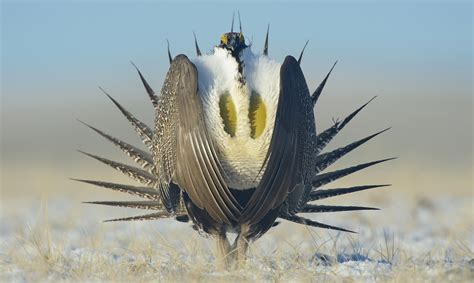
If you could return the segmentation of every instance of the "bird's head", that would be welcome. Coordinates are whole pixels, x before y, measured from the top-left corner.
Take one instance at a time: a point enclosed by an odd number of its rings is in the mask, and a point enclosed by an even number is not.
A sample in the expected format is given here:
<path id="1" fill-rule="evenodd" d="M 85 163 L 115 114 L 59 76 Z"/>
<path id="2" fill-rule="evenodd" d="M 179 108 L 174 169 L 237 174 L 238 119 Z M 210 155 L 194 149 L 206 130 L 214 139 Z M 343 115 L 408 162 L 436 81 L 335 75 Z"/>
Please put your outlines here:
<path id="1" fill-rule="evenodd" d="M 248 47 L 245 43 L 245 39 L 243 34 L 242 32 L 236 33 L 238 32 L 234 32 L 230 31 L 232 32 L 225 33 L 221 36 L 220 43 L 219 47 L 224 48 L 230 51 L 234 57 L 238 57 L 241 51 L 247 47 Z"/>
<path id="2" fill-rule="evenodd" d="M 240 32 L 234 32 L 234 15 L 232 19 L 231 31 L 223 34 L 220 39 L 220 43 L 218 47 L 228 50 L 231 54 L 239 63 L 239 73 L 241 70 L 241 63 L 240 58 L 241 51 L 248 47 L 245 43 L 245 39 L 242 31 L 242 27 L 240 19 L 240 12 L 239 15 L 239 24 Z"/>

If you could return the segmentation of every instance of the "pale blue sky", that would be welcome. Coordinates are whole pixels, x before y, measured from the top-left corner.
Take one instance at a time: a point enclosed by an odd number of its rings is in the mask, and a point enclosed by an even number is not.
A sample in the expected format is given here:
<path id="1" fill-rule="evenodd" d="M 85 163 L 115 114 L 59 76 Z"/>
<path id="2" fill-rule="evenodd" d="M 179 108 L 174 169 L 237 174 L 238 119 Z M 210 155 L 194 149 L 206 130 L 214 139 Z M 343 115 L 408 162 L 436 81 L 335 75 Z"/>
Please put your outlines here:
<path id="1" fill-rule="evenodd" d="M 153 112 L 136 74 L 129 61 L 133 60 L 158 92 L 169 64 L 166 53 L 166 37 L 170 41 L 172 54 L 184 53 L 194 57 L 193 32 L 195 30 L 202 51 L 209 51 L 223 33 L 229 31 L 233 11 L 240 10 L 245 37 L 253 42 L 253 50 L 258 53 L 262 50 L 266 26 L 270 23 L 270 56 L 281 62 L 286 54 L 298 55 L 305 42 L 309 40 L 302 66 L 311 90 L 317 85 L 335 60 L 339 62 L 316 109 L 318 128 L 324 128 L 331 123 L 331 117 L 341 117 L 376 94 L 380 98 L 337 139 L 336 146 L 393 125 L 392 131 L 347 160 L 352 163 L 394 155 L 401 157 L 397 164 L 400 170 L 425 173 L 436 178 L 426 177 L 427 183 L 440 186 L 447 180 L 440 173 L 453 175 L 452 180 L 462 180 L 455 174 L 462 174 L 463 186 L 472 179 L 472 57 L 472 1 L 350 1 L 258 2 L 243 1 L 227 3 L 216 2 L 90 1 L 2 1 L 2 158 L 15 162 L 25 157 L 31 161 L 64 160 L 74 164 L 84 161 L 74 152 L 75 148 L 91 149 L 94 153 L 109 149 L 109 145 L 82 128 L 74 119 L 81 118 L 120 137 L 131 137 L 133 133 L 96 88 L 102 85 L 140 117 L 151 123 Z"/>
<path id="2" fill-rule="evenodd" d="M 423 73 L 437 80 L 466 82 L 472 63 L 472 6 L 471 2 L 439 1 L 374 1 L 300 2 L 268 2 L 257 4 L 246 2 L 223 4 L 218 2 L 182 3 L 143 1 L 132 2 L 122 1 L 5 1 L 2 8 L 2 43 L 4 92 L 6 101 L 15 100 L 11 95 L 18 92 L 32 92 L 33 88 L 50 88 L 52 82 L 62 85 L 84 77 L 94 77 L 99 82 L 103 80 L 105 73 L 109 73 L 133 60 L 139 65 L 158 71 L 160 76 L 166 69 L 166 38 L 170 39 L 173 55 L 181 52 L 193 55 L 192 31 L 196 31 L 202 50 L 208 50 L 218 42 L 220 34 L 229 30 L 232 12 L 240 9 L 244 32 L 248 40 L 254 39 L 254 51 L 260 51 L 267 23 L 271 23 L 270 54 L 280 60 L 287 54 L 297 55 L 306 40 L 311 40 L 307 52 L 306 72 L 327 69 L 331 61 L 338 59 L 350 70 L 367 70 L 369 76 L 379 72 L 402 73 L 413 76 Z"/>

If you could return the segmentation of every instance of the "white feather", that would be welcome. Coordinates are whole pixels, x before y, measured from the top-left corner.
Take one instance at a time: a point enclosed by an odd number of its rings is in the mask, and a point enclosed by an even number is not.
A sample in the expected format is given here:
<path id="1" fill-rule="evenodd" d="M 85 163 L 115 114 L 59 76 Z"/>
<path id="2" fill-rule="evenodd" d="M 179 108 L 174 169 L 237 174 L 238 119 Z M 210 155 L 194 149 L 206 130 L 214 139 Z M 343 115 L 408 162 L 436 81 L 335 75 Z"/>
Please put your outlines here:
<path id="1" fill-rule="evenodd" d="M 242 86 L 239 80 L 238 63 L 227 50 L 216 47 L 213 54 L 198 57 L 192 60 L 198 70 L 198 77 L 199 91 L 203 102 L 206 124 L 216 144 L 220 160 L 229 186 L 235 189 L 245 189 L 256 187 L 262 176 L 258 174 L 261 168 L 269 146 L 273 130 L 279 91 L 279 73 L 281 64 L 274 61 L 265 56 L 254 55 L 249 48 L 244 49 L 240 57 L 244 64 L 243 73 L 246 83 Z M 253 139 L 250 135 L 251 130 L 249 118 L 249 102 L 252 89 L 260 94 L 267 110 L 266 124 L 262 134 L 257 138 Z M 225 92 L 229 93 L 236 108 L 237 120 L 235 137 L 231 137 L 224 129 L 223 119 L 220 114 L 219 101 L 220 96 Z"/>

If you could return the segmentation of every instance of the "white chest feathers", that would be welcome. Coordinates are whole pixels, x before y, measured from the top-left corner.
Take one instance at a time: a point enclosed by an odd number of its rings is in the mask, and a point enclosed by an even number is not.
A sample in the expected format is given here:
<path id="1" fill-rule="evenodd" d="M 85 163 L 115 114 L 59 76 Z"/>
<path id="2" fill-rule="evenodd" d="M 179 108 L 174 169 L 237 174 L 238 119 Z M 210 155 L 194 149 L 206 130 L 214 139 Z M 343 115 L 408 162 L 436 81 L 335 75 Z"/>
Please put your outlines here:
<path id="1" fill-rule="evenodd" d="M 207 126 L 217 148 L 219 158 L 229 186 L 235 189 L 247 189 L 257 186 L 261 178 L 261 170 L 272 136 L 279 91 L 279 76 L 280 64 L 271 60 L 267 57 L 254 55 L 248 48 L 244 50 L 241 58 L 243 62 L 243 75 L 246 81 L 243 85 L 239 82 L 238 63 L 226 50 L 215 48 L 213 55 L 204 55 L 195 59 L 194 62 L 198 70 L 199 90 L 203 102 L 204 114 Z"/>

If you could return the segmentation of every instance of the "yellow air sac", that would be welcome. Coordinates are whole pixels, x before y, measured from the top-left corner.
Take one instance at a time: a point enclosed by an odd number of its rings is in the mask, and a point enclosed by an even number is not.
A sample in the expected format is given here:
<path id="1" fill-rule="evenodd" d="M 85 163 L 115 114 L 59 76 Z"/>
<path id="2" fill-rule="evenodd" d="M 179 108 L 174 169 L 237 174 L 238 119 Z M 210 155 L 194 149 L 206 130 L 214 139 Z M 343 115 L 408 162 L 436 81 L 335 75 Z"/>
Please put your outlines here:
<path id="1" fill-rule="evenodd" d="M 255 139 L 261 136 L 265 128 L 266 124 L 266 107 L 260 95 L 257 92 L 253 91 L 250 97 L 249 108 L 249 118 L 251 130 L 251 138 Z"/>
<path id="2" fill-rule="evenodd" d="M 227 92 L 222 95 L 221 96 L 219 102 L 220 114 L 223 120 L 225 133 L 226 132 L 232 137 L 234 137 L 236 132 L 237 118 L 237 116 L 235 106 L 229 93 Z"/>

